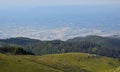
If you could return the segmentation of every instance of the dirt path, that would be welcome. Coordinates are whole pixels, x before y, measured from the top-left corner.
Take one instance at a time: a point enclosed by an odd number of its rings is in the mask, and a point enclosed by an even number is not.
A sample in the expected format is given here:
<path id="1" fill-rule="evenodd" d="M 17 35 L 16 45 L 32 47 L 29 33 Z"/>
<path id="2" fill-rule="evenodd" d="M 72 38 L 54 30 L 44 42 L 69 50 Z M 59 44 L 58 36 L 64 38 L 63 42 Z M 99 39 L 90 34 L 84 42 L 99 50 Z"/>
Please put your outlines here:
<path id="1" fill-rule="evenodd" d="M 64 71 L 53 67 L 42 63 L 38 62 L 35 60 L 30 59 L 28 58 L 22 57 L 20 58 L 25 59 L 31 62 L 45 66 L 50 68 L 56 70 L 56 72 L 64 72 Z"/>
<path id="2" fill-rule="evenodd" d="M 120 72 L 120 66 L 114 71 L 112 72 Z"/>

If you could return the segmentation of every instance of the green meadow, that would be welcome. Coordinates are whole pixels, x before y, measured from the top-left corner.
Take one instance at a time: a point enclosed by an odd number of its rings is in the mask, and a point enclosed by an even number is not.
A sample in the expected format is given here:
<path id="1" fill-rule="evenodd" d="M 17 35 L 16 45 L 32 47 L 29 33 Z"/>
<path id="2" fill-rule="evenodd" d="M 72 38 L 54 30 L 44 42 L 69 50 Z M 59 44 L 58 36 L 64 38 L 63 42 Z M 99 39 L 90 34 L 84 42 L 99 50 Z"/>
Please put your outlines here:
<path id="1" fill-rule="evenodd" d="M 106 57 L 89 54 L 83 53 L 64 53 L 62 54 L 50 54 L 41 56 L 27 55 L 18 55 L 4 54 L 0 54 L 0 72 L 120 72 L 120 60 L 118 59 Z"/>

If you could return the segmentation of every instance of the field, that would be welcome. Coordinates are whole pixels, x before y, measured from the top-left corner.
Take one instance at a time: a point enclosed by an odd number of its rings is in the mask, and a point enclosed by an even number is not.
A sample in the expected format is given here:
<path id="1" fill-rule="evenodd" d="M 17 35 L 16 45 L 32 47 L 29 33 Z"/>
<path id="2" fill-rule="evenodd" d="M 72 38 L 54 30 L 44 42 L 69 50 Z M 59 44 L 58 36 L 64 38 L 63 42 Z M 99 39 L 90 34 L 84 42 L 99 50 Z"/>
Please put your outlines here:
<path id="1" fill-rule="evenodd" d="M 83 53 L 65 53 L 63 54 L 55 54 L 39 56 L 27 55 L 18 55 L 4 54 L 0 54 L 0 72 L 120 72 L 120 61 L 117 59 L 105 57 L 94 55 L 87 54 Z"/>

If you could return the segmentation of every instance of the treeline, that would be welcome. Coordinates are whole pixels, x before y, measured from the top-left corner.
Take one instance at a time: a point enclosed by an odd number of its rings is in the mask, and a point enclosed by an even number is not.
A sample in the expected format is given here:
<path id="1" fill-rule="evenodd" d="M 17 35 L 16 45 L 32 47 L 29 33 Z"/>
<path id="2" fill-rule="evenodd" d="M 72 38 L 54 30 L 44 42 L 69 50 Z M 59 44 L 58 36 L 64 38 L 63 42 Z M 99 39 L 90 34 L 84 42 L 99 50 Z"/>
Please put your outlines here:
<path id="1" fill-rule="evenodd" d="M 23 48 L 16 46 L 2 46 L 4 47 L 0 47 L 0 53 L 4 53 L 4 54 L 8 53 L 12 54 L 16 55 L 14 54 L 23 55 L 34 55 L 32 52 L 24 50 Z"/>
<path id="2" fill-rule="evenodd" d="M 76 52 L 81 52 L 86 53 L 97 54 L 102 56 L 106 56 L 115 58 L 119 58 L 120 56 L 120 50 L 116 49 L 109 48 L 105 47 L 103 47 L 100 45 L 93 43 L 85 41 L 74 42 L 73 44 L 73 42 L 69 42 L 57 41 L 43 41 L 45 42 L 40 42 L 36 44 L 33 44 L 25 46 L 26 49 L 29 50 L 30 50 L 37 55 L 51 54 L 60 53 Z"/>
<path id="3" fill-rule="evenodd" d="M 120 39 L 112 38 L 103 37 L 95 36 L 89 36 L 91 37 L 79 38 L 75 38 L 70 40 L 64 41 L 59 40 L 47 41 L 43 41 L 37 40 L 26 38 L 13 38 L 9 39 L 1 40 L 0 41 L 1 42 L 8 44 L 14 44 L 18 46 L 19 47 L 21 47 L 28 52 L 31 52 L 35 54 L 36 55 L 52 54 L 61 53 L 76 52 L 82 52 L 87 53 L 96 54 L 100 55 L 105 56 L 116 58 L 120 58 Z"/>

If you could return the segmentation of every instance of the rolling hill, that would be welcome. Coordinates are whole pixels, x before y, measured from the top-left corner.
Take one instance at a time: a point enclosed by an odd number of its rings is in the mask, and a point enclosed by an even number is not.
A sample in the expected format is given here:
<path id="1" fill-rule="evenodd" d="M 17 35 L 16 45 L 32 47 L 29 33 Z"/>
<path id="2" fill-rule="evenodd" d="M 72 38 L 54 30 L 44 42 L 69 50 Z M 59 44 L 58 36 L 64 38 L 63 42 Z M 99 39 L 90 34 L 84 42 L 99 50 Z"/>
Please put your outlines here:
<path id="1" fill-rule="evenodd" d="M 70 39 L 66 41 L 56 40 L 48 41 L 44 41 L 33 39 L 28 38 L 20 37 L 5 39 L 0 39 L 0 43 L 1 47 L 3 47 L 7 45 L 9 46 L 10 45 L 14 46 L 14 45 L 22 48 L 28 52 L 31 52 L 35 54 L 36 55 L 54 54 L 64 53 L 73 52 L 79 52 L 86 53 L 97 54 L 102 56 L 106 56 L 115 58 L 119 58 L 120 56 L 120 39 L 115 37 L 109 37 L 93 36 L 88 36 L 86 37 L 78 37 L 71 39 Z"/>
<path id="2" fill-rule="evenodd" d="M 106 57 L 99 56 L 94 54 L 77 53 L 65 53 L 61 54 L 55 54 L 39 56 L 25 55 L 16 55 L 4 54 L 0 54 L 0 72 L 120 72 L 120 68 L 119 70 L 120 65 L 120 61 L 117 59 Z"/>
<path id="3" fill-rule="evenodd" d="M 102 46 L 103 47 L 107 47 L 111 48 L 115 49 L 113 48 L 120 49 L 120 37 L 119 39 L 118 35 L 114 36 L 107 37 L 97 36 L 90 36 L 82 37 L 78 37 L 71 39 L 66 40 L 69 42 L 73 42 L 86 41 L 98 44 Z"/>

